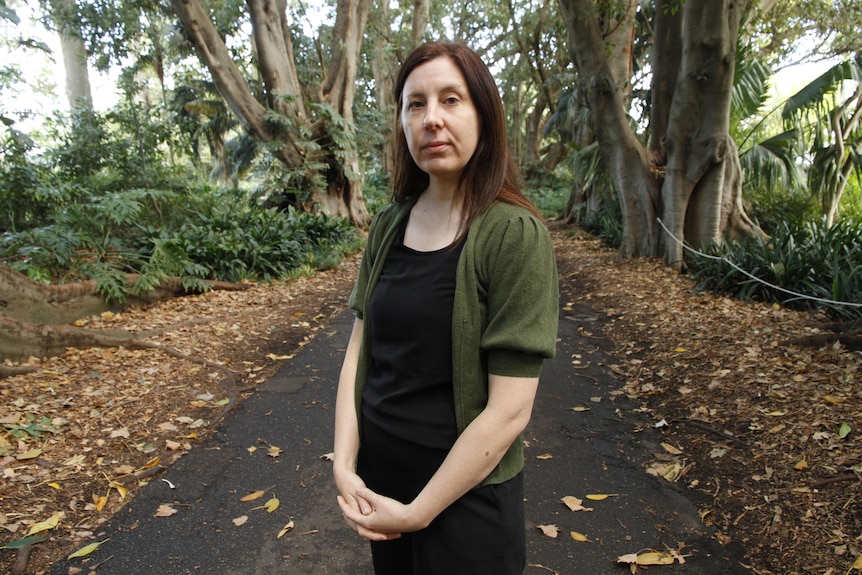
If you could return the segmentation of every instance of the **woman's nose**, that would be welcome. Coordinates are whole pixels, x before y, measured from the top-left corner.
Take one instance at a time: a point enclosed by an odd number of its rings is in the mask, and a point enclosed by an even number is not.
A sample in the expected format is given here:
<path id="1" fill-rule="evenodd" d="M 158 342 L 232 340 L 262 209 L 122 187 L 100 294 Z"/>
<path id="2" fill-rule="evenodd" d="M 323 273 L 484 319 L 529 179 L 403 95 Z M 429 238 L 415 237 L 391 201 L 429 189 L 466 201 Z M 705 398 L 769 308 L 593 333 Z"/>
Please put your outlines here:
<path id="1" fill-rule="evenodd" d="M 428 105 L 426 107 L 426 111 L 423 122 L 423 126 L 427 129 L 435 129 L 439 127 L 441 121 L 439 112 L 434 106 Z"/>

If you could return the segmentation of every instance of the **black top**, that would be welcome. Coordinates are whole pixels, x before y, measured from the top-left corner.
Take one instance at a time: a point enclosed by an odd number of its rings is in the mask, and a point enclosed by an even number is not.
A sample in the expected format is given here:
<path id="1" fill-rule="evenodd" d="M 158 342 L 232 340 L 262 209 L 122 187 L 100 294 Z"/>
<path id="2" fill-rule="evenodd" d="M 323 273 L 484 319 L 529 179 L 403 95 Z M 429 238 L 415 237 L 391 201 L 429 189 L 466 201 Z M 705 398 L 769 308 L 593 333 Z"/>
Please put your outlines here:
<path id="1" fill-rule="evenodd" d="M 456 247 L 427 252 L 417 251 L 403 245 L 404 227 L 403 225 L 387 257 L 370 301 L 371 365 L 363 394 L 362 415 L 381 429 L 404 440 L 431 448 L 450 449 L 457 436 L 452 383 L 452 315 L 457 265 L 463 242 Z"/>

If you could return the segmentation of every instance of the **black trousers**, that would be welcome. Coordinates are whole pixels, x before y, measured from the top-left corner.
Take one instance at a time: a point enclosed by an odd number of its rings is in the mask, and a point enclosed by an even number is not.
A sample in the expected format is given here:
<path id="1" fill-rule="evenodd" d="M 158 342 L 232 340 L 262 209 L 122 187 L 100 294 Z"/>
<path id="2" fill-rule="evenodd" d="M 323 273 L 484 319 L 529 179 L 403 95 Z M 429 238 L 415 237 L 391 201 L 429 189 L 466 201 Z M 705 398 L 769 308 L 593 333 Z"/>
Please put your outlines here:
<path id="1" fill-rule="evenodd" d="M 427 528 L 417 532 L 403 534 L 399 539 L 383 542 L 372 542 L 371 546 L 375 575 L 522 575 L 526 562 L 526 539 L 523 494 L 523 475 L 500 484 L 474 488 L 441 513 Z M 359 474 L 372 490 L 405 503 L 411 502 L 438 468 L 447 454 L 445 450 L 431 449 L 402 440 L 364 421 L 362 442 L 357 465 Z"/>

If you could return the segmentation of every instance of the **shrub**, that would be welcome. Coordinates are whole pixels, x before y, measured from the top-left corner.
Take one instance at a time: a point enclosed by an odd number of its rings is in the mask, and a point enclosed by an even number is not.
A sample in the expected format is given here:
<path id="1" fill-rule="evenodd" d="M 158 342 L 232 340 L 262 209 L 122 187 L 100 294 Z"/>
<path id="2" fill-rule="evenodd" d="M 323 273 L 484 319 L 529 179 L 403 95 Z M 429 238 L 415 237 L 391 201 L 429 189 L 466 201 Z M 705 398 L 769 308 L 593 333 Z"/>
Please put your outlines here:
<path id="1" fill-rule="evenodd" d="M 829 228 L 821 223 L 809 223 L 795 228 L 787 224 L 778 225 L 768 243 L 755 239 L 727 242 L 710 250 L 710 255 L 717 259 L 694 257 L 690 267 L 698 283 L 698 288 L 734 296 L 744 300 L 752 299 L 780 303 L 791 308 L 811 311 L 822 310 L 830 317 L 837 319 L 862 318 L 862 307 L 843 305 L 837 302 L 862 303 L 862 222 L 845 220 Z"/>

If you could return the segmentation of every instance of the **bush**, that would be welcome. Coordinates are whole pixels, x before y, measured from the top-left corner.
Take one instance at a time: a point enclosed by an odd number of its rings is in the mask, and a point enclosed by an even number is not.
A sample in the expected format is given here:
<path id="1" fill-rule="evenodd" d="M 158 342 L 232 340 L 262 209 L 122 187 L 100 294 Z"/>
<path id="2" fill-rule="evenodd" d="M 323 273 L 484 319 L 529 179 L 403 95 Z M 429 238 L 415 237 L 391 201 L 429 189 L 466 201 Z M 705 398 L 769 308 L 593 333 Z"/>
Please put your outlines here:
<path id="1" fill-rule="evenodd" d="M 753 239 L 725 243 L 710 250 L 710 256 L 722 259 L 693 258 L 691 268 L 699 288 L 740 298 L 780 303 L 794 309 L 814 311 L 821 310 L 834 319 L 848 319 L 862 317 L 862 308 L 833 302 L 862 303 L 862 222 L 845 220 L 829 228 L 821 223 L 809 223 L 795 228 L 787 224 L 778 225 L 768 243 Z"/>
<path id="2" fill-rule="evenodd" d="M 151 289 L 170 276 L 178 276 L 187 289 L 205 289 L 202 279 L 214 279 L 226 281 L 269 280 L 291 277 L 299 269 L 332 267 L 345 254 L 359 248 L 359 238 L 347 220 L 289 210 L 265 209 L 229 196 L 223 197 L 212 192 L 180 194 L 168 191 L 130 190 L 123 193 L 109 194 L 70 207 L 55 224 L 0 238 L 0 258 L 8 265 L 38 280 L 59 280 L 96 279 L 103 296 L 108 300 L 124 301 L 129 291 L 124 280 L 124 273 L 142 273 L 141 280 L 130 289 L 133 293 Z"/>

